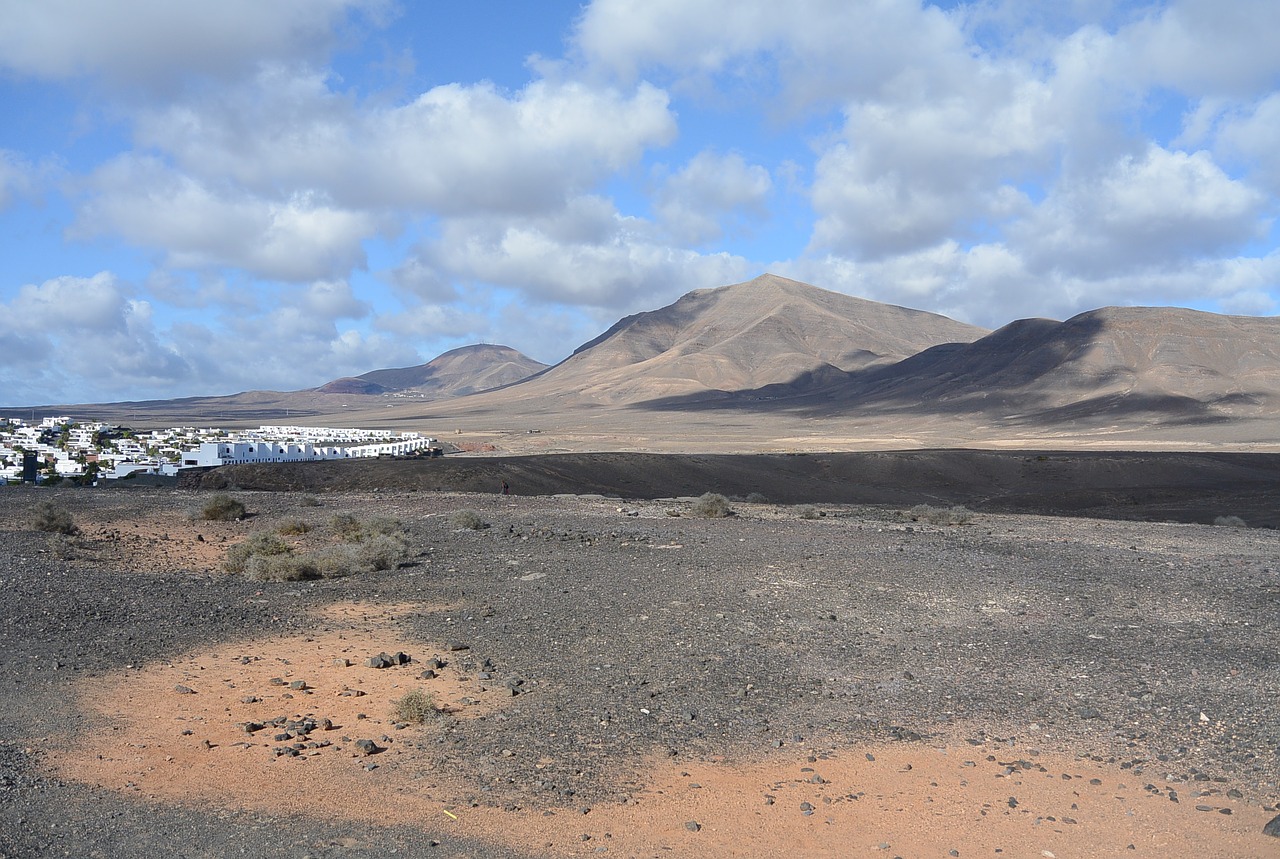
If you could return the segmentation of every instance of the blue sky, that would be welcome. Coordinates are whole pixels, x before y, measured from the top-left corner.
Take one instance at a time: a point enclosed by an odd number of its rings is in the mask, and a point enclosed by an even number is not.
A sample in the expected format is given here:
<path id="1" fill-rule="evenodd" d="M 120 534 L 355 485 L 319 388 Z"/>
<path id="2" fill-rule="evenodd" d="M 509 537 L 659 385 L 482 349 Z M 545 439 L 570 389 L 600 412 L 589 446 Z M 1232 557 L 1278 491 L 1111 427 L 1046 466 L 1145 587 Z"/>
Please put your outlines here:
<path id="1" fill-rule="evenodd" d="M 160 0 L 0 0 L 0 405 L 75 403 L 302 388 L 373 369 L 416 364 L 468 342 L 505 343 L 545 362 L 557 362 L 625 314 L 663 306 L 691 289 L 721 286 L 771 271 L 832 290 L 931 311 L 992 328 L 1032 315 L 1056 318 L 1111 304 L 1174 305 L 1250 316 L 1280 314 L 1280 51 L 1280 5 L 1271 0 L 1124 3 L 1105 0 L 992 0 L 933 4 L 898 0 L 679 0 L 409 2 L 405 0 L 230 0 L 208 5 Z"/>

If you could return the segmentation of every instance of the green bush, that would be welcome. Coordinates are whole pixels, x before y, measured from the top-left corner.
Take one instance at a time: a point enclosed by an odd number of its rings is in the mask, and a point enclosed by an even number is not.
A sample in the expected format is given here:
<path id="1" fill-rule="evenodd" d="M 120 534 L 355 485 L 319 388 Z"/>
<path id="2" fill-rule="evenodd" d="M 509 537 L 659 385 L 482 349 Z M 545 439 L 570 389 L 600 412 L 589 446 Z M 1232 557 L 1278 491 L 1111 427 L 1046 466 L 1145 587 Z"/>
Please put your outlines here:
<path id="1" fill-rule="evenodd" d="M 262 531 L 252 533 L 244 540 L 230 547 L 224 556 L 223 566 L 228 572 L 239 573 L 246 572 L 250 560 L 257 556 L 269 557 L 292 554 L 293 549 L 274 533 Z"/>
<path id="2" fill-rule="evenodd" d="M 421 724 L 438 715 L 439 711 L 431 694 L 421 689 L 413 689 L 394 701 L 391 713 L 394 720 L 402 722 Z"/>
<path id="3" fill-rule="evenodd" d="M 202 507 L 200 513 L 200 518 L 210 521 L 231 521 L 238 520 L 244 517 L 247 511 L 245 505 L 238 500 L 224 493 L 218 493 L 208 499 Z"/>
<path id="4" fill-rule="evenodd" d="M 488 528 L 489 524 L 481 516 L 478 512 L 470 509 L 463 509 L 455 512 L 451 518 L 451 522 L 458 529 L 481 530 Z"/>
<path id="5" fill-rule="evenodd" d="M 69 512 L 52 500 L 44 500 L 34 505 L 31 525 L 34 529 L 43 532 L 70 536 L 78 533 L 78 528 Z"/>
<path id="6" fill-rule="evenodd" d="M 691 508 L 691 513 L 696 516 L 707 518 L 722 518 L 731 516 L 733 512 L 726 497 L 717 493 L 708 492 L 695 500 Z"/>

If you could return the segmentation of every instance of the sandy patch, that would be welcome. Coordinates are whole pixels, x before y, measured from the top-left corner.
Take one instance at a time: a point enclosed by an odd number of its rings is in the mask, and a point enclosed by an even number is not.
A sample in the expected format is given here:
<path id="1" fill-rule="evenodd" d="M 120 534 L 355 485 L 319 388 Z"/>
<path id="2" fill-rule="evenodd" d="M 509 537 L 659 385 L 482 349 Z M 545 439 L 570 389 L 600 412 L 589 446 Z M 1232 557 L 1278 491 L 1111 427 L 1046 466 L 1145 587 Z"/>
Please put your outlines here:
<path id="1" fill-rule="evenodd" d="M 1160 774 L 1003 743 L 938 747 L 914 742 L 872 747 L 778 748 L 762 760 L 689 762 L 652 759 L 647 787 L 622 802 L 582 807 L 499 809 L 464 801 L 473 791 L 450 772 L 430 769 L 415 748 L 445 730 L 442 721 L 398 729 L 391 703 L 413 688 L 425 689 L 454 719 L 495 712 L 511 692 L 464 669 L 466 651 L 449 652 L 444 642 L 411 641 L 398 631 L 396 621 L 420 607 L 344 604 L 325 611 L 314 634 L 237 642 L 92 682 L 82 693 L 85 709 L 99 715 L 96 728 L 53 757 L 64 776 L 158 801 L 413 825 L 552 855 L 594 854 L 678 857 L 852 856 L 1171 857 L 1275 857 L 1280 843 L 1260 833 L 1270 814 L 1226 793 L 1228 786 L 1210 782 L 1170 783 Z M 382 669 L 366 666 L 369 656 L 400 651 L 412 656 L 410 663 Z M 446 662 L 430 680 L 419 676 L 436 655 Z M 365 755 L 359 740 L 373 740 L 378 751 Z"/>

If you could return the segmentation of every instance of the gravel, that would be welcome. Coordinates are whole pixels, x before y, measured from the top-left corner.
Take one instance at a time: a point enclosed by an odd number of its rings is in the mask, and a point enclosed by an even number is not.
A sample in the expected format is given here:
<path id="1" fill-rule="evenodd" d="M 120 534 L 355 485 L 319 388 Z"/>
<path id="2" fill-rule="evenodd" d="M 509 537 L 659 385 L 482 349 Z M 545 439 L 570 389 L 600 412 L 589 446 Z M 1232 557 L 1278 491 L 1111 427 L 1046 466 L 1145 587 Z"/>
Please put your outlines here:
<path id="1" fill-rule="evenodd" d="M 325 494 L 322 508 L 306 508 L 290 493 L 240 493 L 252 516 L 233 527 L 241 537 L 284 517 L 385 514 L 405 523 L 413 559 L 400 569 L 313 582 L 253 582 L 158 553 L 144 542 L 83 537 L 69 550 L 24 527 L 27 510 L 50 490 L 10 489 L 0 492 L 5 551 L 0 554 L 0 653 L 0 856 L 257 856 L 438 855 L 518 856 L 423 829 L 328 822 L 321 799 L 315 817 L 275 817 L 234 810 L 162 807 L 54 778 L 42 764 L 45 753 L 87 727 L 73 697 L 76 684 L 240 636 L 299 632 L 307 628 L 306 610 L 349 599 L 422 604 L 405 629 L 411 637 L 450 643 L 443 658 L 512 698 L 490 716 L 442 722 L 437 731 L 397 734 L 397 742 L 420 745 L 409 766 L 448 767 L 472 784 L 467 802 L 498 806 L 575 808 L 622 801 L 645 782 L 641 756 L 653 752 L 675 758 L 746 755 L 789 746 L 831 748 L 867 740 L 990 742 L 1008 738 L 1115 762 L 1165 792 L 1235 791 L 1271 809 L 1280 801 L 1280 661 L 1277 657 L 1280 531 L 979 513 L 954 527 L 911 521 L 896 508 L 820 505 L 820 519 L 783 505 L 733 503 L 736 516 L 708 520 L 689 516 L 692 500 L 632 501 L 594 497 L 527 497 L 420 492 Z M 190 508 L 200 496 L 182 489 L 55 493 L 78 521 L 134 518 Z M 491 527 L 460 530 L 451 517 L 459 509 L 475 510 Z"/>

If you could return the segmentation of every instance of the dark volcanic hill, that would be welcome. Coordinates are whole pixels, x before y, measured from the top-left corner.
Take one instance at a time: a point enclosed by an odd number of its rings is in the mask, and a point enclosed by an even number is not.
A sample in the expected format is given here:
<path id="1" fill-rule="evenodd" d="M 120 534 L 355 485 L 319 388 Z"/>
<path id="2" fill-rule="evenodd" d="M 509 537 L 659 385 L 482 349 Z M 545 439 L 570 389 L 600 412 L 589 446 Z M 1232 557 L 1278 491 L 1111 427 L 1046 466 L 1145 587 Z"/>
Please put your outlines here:
<path id="1" fill-rule="evenodd" d="M 1172 419 L 1222 418 L 1274 411 L 1280 406 L 1280 317 L 1235 317 L 1177 308 L 1111 307 L 1083 313 L 1063 322 L 1039 319 L 1016 321 L 972 343 L 937 346 L 891 366 L 855 375 L 838 398 L 847 406 L 939 412 L 984 412 L 1015 421 L 1045 421 L 1158 413 Z"/>
<path id="2" fill-rule="evenodd" d="M 372 394 L 412 391 L 432 399 L 463 395 L 500 387 L 523 379 L 546 368 L 545 364 L 536 361 L 509 347 L 500 345 L 478 344 L 447 351 L 426 364 L 404 368 L 374 370 L 356 377 L 335 380 L 315 389 L 321 393 L 349 393 Z"/>
<path id="3" fill-rule="evenodd" d="M 900 360 L 937 344 L 978 339 L 986 330 L 933 314 L 865 300 L 767 274 L 744 283 L 694 291 L 663 308 L 626 317 L 553 368 L 499 394 L 515 400 L 546 398 L 590 404 L 633 404 L 669 397 L 708 397 L 772 385 L 790 386 L 793 391 L 805 390 L 843 376 L 848 371 Z"/>

